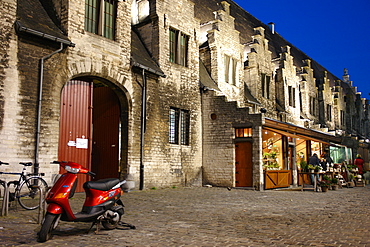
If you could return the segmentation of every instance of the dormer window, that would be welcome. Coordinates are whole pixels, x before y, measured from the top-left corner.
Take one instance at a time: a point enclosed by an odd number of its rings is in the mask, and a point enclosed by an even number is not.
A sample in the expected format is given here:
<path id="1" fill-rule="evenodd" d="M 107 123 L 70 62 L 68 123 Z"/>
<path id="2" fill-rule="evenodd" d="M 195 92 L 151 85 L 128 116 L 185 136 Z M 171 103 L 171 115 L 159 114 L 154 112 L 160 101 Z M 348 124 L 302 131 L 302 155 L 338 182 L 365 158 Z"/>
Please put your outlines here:
<path id="1" fill-rule="evenodd" d="M 132 14 L 132 24 L 134 25 L 139 23 L 146 19 L 149 16 L 150 12 L 150 7 L 149 0 L 133 0 L 132 5 L 132 10 L 131 8 Z"/>
<path id="2" fill-rule="evenodd" d="M 87 31 L 113 40 L 115 37 L 115 26 L 116 18 L 117 0 L 85 0 L 85 30 Z"/>

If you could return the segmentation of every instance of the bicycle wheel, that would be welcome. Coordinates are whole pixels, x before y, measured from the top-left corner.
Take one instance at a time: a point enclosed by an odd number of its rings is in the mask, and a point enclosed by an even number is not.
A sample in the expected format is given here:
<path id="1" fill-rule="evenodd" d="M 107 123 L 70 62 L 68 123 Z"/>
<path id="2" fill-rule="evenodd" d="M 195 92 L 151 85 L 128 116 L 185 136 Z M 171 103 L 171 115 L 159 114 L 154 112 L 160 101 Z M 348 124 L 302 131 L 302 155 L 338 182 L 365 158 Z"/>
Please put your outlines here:
<path id="1" fill-rule="evenodd" d="M 48 188 L 46 181 L 39 177 L 29 177 L 23 182 L 22 183 L 16 193 L 17 193 L 16 197 L 17 197 L 19 204 L 25 209 L 29 210 L 33 210 L 38 208 L 40 203 L 40 189 L 41 187 L 43 192 L 45 196 L 45 194 Z"/>

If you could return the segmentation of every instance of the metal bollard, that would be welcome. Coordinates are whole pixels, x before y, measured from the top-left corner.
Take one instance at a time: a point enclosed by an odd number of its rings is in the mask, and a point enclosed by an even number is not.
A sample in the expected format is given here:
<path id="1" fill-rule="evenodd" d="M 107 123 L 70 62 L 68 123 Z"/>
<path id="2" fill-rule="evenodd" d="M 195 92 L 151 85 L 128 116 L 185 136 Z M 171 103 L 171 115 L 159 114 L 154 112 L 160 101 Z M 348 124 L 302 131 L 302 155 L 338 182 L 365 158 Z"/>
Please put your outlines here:
<path id="1" fill-rule="evenodd" d="M 1 181 L 4 183 L 4 189 L 5 187 L 3 199 L 1 212 L 1 216 L 7 216 L 8 214 L 9 197 L 9 190 L 6 182 L 5 181 Z"/>
<path id="2" fill-rule="evenodd" d="M 40 186 L 39 188 L 40 197 L 39 201 L 38 216 L 38 224 L 41 224 L 44 214 L 45 210 L 45 206 L 44 193 L 43 189 Z"/>

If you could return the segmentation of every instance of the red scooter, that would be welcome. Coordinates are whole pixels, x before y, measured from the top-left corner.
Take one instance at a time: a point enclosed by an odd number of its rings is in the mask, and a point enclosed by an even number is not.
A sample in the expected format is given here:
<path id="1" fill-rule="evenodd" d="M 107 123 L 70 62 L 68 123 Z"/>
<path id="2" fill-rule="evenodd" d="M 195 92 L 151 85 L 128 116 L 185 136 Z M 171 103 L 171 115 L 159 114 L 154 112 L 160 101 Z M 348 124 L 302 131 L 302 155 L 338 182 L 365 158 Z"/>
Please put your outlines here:
<path id="1" fill-rule="evenodd" d="M 126 180 L 119 181 L 119 179 L 112 178 L 110 179 L 103 179 L 96 181 L 88 181 L 83 184 L 86 196 L 81 212 L 74 214 L 70 208 L 69 199 L 73 197 L 77 184 L 77 174 L 87 174 L 93 177 L 95 174 L 77 163 L 71 162 L 63 162 L 55 161 L 53 162 L 61 165 L 66 171 L 56 182 L 46 197 L 46 201 L 48 205 L 47 210 L 42 224 L 41 229 L 38 233 L 38 242 L 44 242 L 50 239 L 52 235 L 52 231 L 57 227 L 59 220 L 75 222 L 93 222 L 91 229 L 96 223 L 98 232 L 100 223 L 106 229 L 110 230 L 115 228 L 119 225 L 121 218 L 124 213 L 124 206 L 120 198 L 124 191 Z M 127 224 L 133 230 L 134 226 Z"/>

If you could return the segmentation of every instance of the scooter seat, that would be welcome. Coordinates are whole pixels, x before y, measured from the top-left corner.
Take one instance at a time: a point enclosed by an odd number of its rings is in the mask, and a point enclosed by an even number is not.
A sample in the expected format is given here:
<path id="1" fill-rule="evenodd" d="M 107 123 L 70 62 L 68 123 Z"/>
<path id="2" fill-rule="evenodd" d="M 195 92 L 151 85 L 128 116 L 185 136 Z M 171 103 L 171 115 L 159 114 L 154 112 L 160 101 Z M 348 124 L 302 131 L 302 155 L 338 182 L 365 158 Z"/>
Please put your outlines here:
<path id="1" fill-rule="evenodd" d="M 103 191 L 107 191 L 119 183 L 119 179 L 115 178 L 106 178 L 108 179 L 103 179 L 96 181 L 89 181 L 84 183 L 83 188 L 86 189 L 94 189 Z"/>

